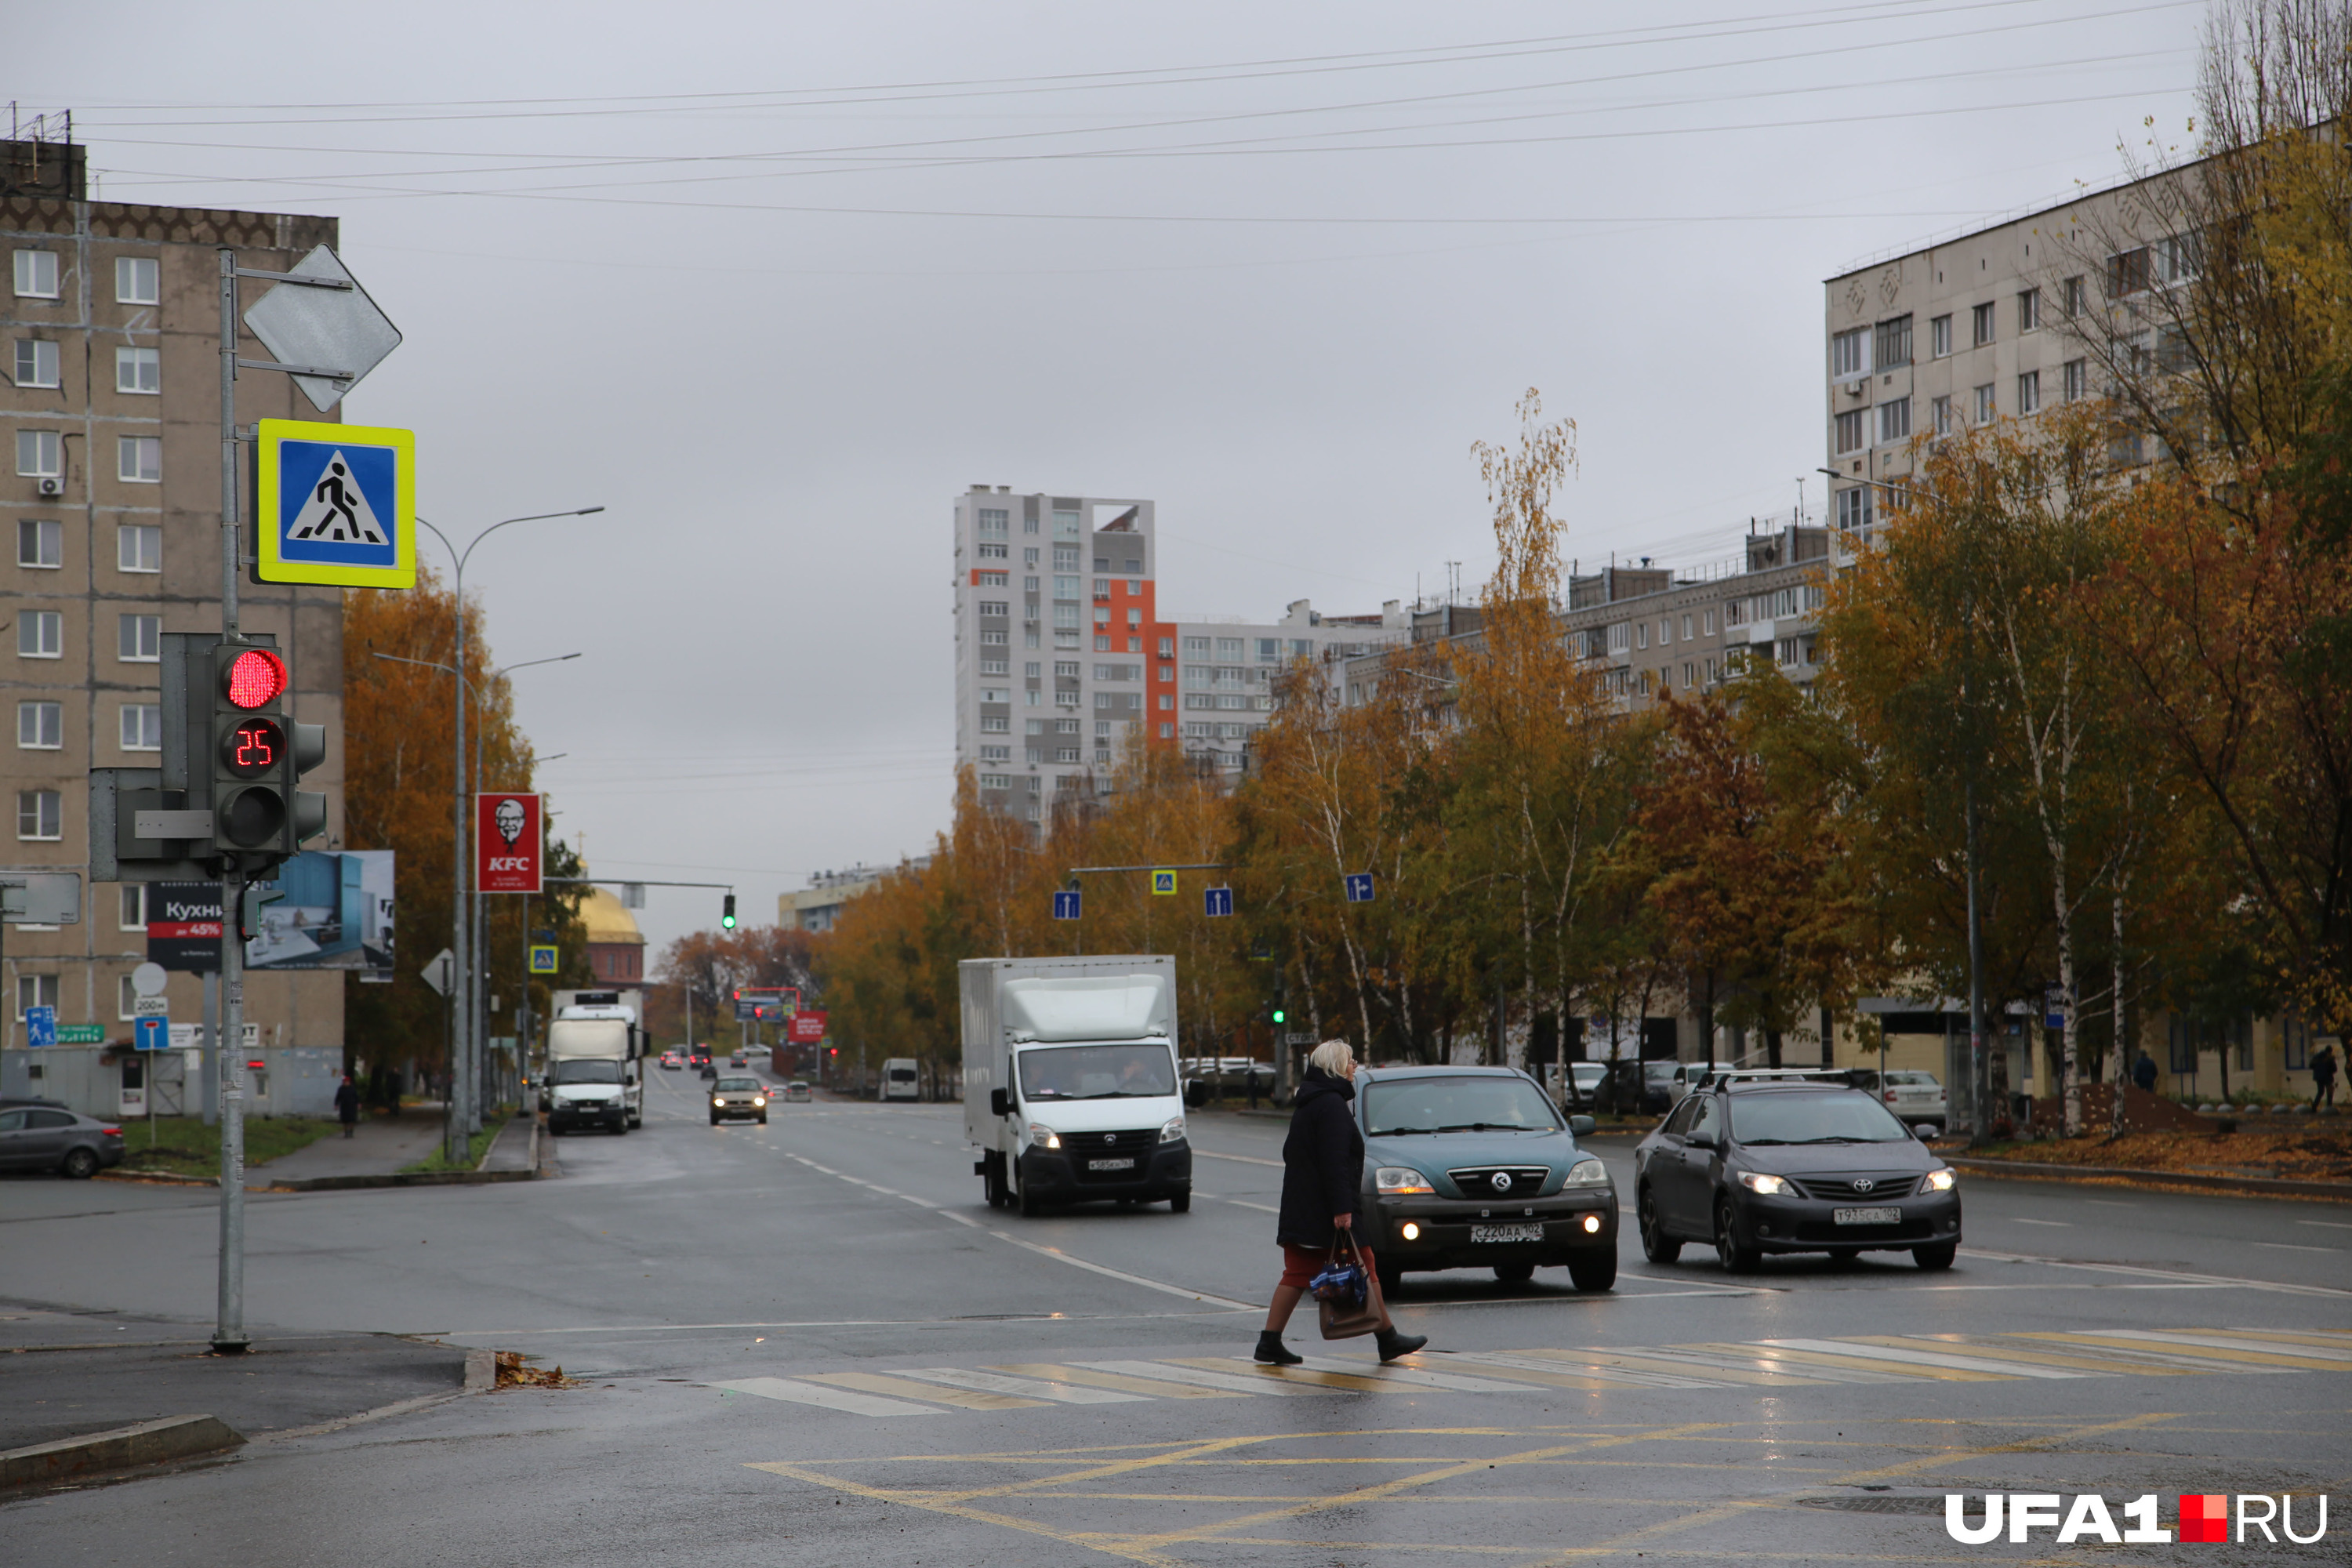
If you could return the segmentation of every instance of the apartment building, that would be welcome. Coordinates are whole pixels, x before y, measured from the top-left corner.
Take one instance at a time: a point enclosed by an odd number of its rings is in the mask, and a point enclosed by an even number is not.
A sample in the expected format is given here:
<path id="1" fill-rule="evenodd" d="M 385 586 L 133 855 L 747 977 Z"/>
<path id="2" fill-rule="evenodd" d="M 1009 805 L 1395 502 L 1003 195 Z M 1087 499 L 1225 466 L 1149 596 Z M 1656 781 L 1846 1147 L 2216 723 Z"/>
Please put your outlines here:
<path id="1" fill-rule="evenodd" d="M 876 867 L 860 863 L 844 869 L 827 869 L 812 874 L 805 889 L 779 895 L 779 925 L 784 929 L 823 932 L 834 928 L 848 900 L 873 889 L 888 872 L 900 867 Z M 904 867 L 919 871 L 929 864 L 929 855 L 901 862 Z"/>
<path id="2" fill-rule="evenodd" d="M 79 145 L 36 139 L 0 143 L 0 246 L 8 265 L 0 318 L 8 377 L 0 389 L 0 531 L 10 552 L 0 570 L 0 671 L 15 728 L 0 792 L 15 811 L 8 869 L 88 869 L 88 771 L 93 767 L 158 765 L 160 638 L 164 632 L 218 630 L 221 569 L 217 247 L 235 246 L 241 267 L 279 271 L 338 233 L 334 219 L 89 201 Z M 80 925 L 58 929 L 6 928 L 3 1047 L 22 1050 L 25 1007 L 54 1005 L 66 1038 L 104 1050 L 132 1036 L 130 970 L 146 958 L 147 889 L 86 883 Z M 241 591 L 245 626 L 276 634 L 292 674 L 295 715 L 328 727 L 328 762 L 304 780 L 329 796 L 328 848 L 341 845 L 341 593 L 332 588 L 246 585 Z M 305 1049 L 339 1061 L 344 1026 L 341 974 L 257 973 L 247 981 L 246 1013 L 262 1049 Z M 284 375 L 248 373 L 237 385 L 239 417 L 320 417 Z M 198 977 L 175 973 L 166 994 L 174 1023 L 200 1018 Z M 7 1063 L 7 1092 L 40 1091 L 28 1058 Z M 252 359 L 272 357 L 248 337 L 238 351 Z"/>
<path id="3" fill-rule="evenodd" d="M 1251 736 L 1272 714 L 1274 677 L 1286 664 L 1360 638 L 1377 617 L 1325 617 L 1301 599 L 1275 622 L 1178 615 L 1161 610 L 1157 598 L 1155 505 L 1148 500 L 1012 493 L 1010 487 L 975 485 L 953 505 L 957 760 L 975 769 L 984 803 L 1036 825 L 1045 823 L 1054 804 L 1108 788 L 1108 772 L 1130 737 L 1181 749 L 1213 769 L 1238 773 Z"/>

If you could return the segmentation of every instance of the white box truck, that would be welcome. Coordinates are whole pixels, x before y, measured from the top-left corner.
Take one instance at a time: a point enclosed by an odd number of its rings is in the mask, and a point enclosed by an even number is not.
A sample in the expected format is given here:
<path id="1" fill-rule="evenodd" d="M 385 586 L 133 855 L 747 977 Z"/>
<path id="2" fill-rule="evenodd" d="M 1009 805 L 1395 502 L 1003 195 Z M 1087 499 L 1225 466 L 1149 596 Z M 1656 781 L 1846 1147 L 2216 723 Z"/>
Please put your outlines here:
<path id="1" fill-rule="evenodd" d="M 882 1074 L 877 1098 L 883 1101 L 900 1100 L 916 1101 L 920 1100 L 919 1064 L 917 1058 L 899 1058 L 886 1059 L 882 1065 Z"/>
<path id="2" fill-rule="evenodd" d="M 965 1127 L 989 1204 L 1033 1215 L 1048 1206 L 1098 1200 L 1167 1201 L 1177 1214 L 1191 1207 L 1192 1156 L 1176 1071 L 1174 960 L 1163 954 L 965 961 L 960 965 Z"/>
<path id="3" fill-rule="evenodd" d="M 542 1078 L 541 1107 L 547 1111 L 551 1135 L 587 1125 L 602 1125 L 622 1134 L 642 1124 L 644 1039 L 634 1006 L 616 994 L 577 993 L 577 1000 L 566 1001 L 560 993 L 555 1017 L 549 1023 L 546 1068 Z"/>

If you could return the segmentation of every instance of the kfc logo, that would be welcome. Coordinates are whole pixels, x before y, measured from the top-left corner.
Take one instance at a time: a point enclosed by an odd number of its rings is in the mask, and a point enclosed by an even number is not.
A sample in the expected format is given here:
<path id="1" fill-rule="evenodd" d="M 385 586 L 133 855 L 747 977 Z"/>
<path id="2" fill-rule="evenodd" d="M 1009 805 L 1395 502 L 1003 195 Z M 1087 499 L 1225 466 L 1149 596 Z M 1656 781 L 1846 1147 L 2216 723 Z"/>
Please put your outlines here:
<path id="1" fill-rule="evenodd" d="M 478 884 L 482 891 L 536 893 L 541 891 L 541 797 L 534 794 L 484 795 L 478 797 Z"/>
<path id="2" fill-rule="evenodd" d="M 1945 1521 L 1949 1538 L 1964 1544 L 2027 1543 L 2038 1528 L 2054 1532 L 2046 1538 L 2060 1545 L 2092 1540 L 2109 1544 L 2157 1544 L 2175 1542 L 2175 1531 L 2158 1524 L 2158 1499 L 2155 1494 L 2141 1495 L 2112 1512 L 2100 1494 L 1987 1494 L 1983 1497 L 1981 1521 L 1971 1522 L 1969 1499 L 1962 1493 L 1945 1496 Z M 2298 1499 L 2293 1494 L 2246 1494 L 2236 1497 L 2233 1536 L 2231 1500 L 2228 1494 L 2179 1494 L 2178 1541 L 2184 1543 L 2246 1543 L 2250 1530 L 2272 1545 L 2280 1542 L 2273 1525 L 2291 1542 L 2310 1545 L 2326 1537 L 2327 1496 L 2302 1500 L 2315 1510 L 2311 1534 L 2297 1534 L 2294 1520 Z"/>

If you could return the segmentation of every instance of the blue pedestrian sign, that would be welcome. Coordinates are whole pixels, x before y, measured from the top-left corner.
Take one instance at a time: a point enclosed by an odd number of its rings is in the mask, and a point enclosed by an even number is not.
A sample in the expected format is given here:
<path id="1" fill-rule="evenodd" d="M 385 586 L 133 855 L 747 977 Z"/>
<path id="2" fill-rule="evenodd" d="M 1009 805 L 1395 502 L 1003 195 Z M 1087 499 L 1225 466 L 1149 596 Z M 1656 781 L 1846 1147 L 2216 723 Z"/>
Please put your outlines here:
<path id="1" fill-rule="evenodd" d="M 1234 910 L 1233 892 L 1229 887 L 1213 887 L 1204 889 L 1204 915 L 1209 918 L 1231 917 Z"/>
<path id="2" fill-rule="evenodd" d="M 1346 900 L 1351 903 L 1371 902 L 1374 899 L 1374 878 L 1370 872 L 1347 873 L 1343 878 Z"/>
<path id="3" fill-rule="evenodd" d="M 529 949 L 529 973 L 551 975 L 559 973 L 559 954 L 557 947 L 551 944 L 533 944 Z"/>
<path id="4" fill-rule="evenodd" d="M 258 423 L 255 489 L 258 548 L 254 574 L 262 582 L 402 589 L 413 588 L 416 578 L 413 431 L 330 423 L 267 419 Z"/>
<path id="5" fill-rule="evenodd" d="M 1057 921 L 1076 921 L 1081 918 L 1081 893 L 1077 890 L 1062 890 L 1053 893 L 1053 918 Z"/>
<path id="6" fill-rule="evenodd" d="M 138 1017 L 134 1023 L 134 1048 L 141 1051 L 150 1051 L 168 1048 L 170 1043 L 168 1019 L 163 1016 L 151 1016 Z"/>
<path id="7" fill-rule="evenodd" d="M 57 1008 L 52 1005 L 33 1005 L 25 1010 L 27 1045 L 34 1047 L 53 1047 L 57 1045 Z"/>

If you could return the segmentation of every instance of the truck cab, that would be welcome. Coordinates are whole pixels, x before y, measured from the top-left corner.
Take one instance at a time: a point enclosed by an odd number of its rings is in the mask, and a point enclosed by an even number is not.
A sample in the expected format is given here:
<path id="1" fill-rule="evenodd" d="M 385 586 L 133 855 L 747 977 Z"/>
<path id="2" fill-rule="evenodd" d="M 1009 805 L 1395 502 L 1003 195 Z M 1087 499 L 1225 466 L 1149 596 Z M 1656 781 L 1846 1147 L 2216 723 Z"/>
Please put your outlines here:
<path id="1" fill-rule="evenodd" d="M 541 1077 L 541 1107 L 547 1112 L 551 1134 L 599 1125 L 622 1133 L 643 1124 L 645 1040 L 633 1008 L 619 997 L 583 996 L 560 1006 L 549 1027 L 546 1069 Z"/>

